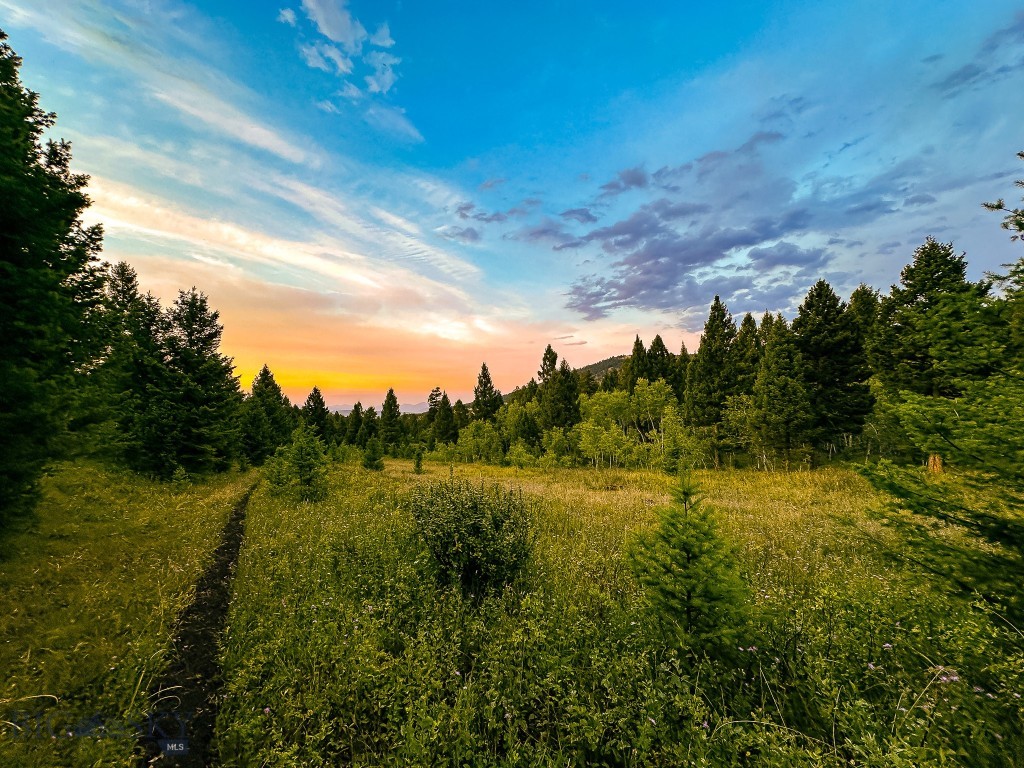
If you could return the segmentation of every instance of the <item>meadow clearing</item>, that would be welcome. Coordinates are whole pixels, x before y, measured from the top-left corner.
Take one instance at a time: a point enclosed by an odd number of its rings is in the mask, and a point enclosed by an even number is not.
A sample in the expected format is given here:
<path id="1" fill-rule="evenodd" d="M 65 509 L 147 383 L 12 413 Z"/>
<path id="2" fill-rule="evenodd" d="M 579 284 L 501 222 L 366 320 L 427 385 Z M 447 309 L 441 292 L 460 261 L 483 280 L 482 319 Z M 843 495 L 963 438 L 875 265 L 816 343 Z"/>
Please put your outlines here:
<path id="1" fill-rule="evenodd" d="M 311 504 L 275 494 L 263 483 L 251 497 L 221 652 L 224 687 L 215 740 L 216 764 L 227 766 L 348 765 L 1016 765 L 1023 755 L 1020 638 L 981 606 L 950 593 L 943 583 L 900 556 L 899 534 L 870 514 L 883 500 L 853 471 L 837 468 L 787 474 L 739 470 L 696 473 L 707 504 L 716 511 L 748 589 L 749 618 L 735 647 L 696 662 L 657 635 L 624 553 L 634 533 L 655 526 L 674 479 L 660 473 L 426 464 L 420 475 L 409 461 L 391 459 L 381 473 L 344 463 L 332 465 L 328 498 Z M 5 765 L 129 765 L 136 745 L 130 733 L 17 733 L 18 712 L 48 713 L 67 725 L 98 714 L 109 723 L 137 723 L 156 705 L 144 695 L 162 662 L 172 628 L 231 508 L 254 478 L 236 473 L 208 484 L 183 487 L 153 484 L 97 467 L 62 466 L 48 479 L 38 527 L 13 537 L 1 565 L 0 661 L 5 669 L 0 762 Z M 504 589 L 476 596 L 439 583 L 408 507 L 412 488 L 452 477 L 520 491 L 532 515 L 533 552 L 520 577 Z"/>

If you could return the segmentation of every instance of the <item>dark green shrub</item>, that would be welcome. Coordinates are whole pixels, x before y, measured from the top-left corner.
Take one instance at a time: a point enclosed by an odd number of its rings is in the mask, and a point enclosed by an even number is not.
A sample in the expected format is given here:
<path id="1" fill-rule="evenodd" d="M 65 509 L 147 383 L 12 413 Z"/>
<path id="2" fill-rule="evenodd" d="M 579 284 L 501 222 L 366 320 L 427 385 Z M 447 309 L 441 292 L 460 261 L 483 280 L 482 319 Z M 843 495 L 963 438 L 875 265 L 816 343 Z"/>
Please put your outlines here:
<path id="1" fill-rule="evenodd" d="M 365 469 L 373 471 L 380 471 L 384 469 L 384 465 L 382 459 L 383 454 L 382 447 L 380 440 L 376 438 L 371 438 L 367 443 L 364 451 L 362 464 Z"/>
<path id="2" fill-rule="evenodd" d="M 410 496 L 411 511 L 418 531 L 436 563 L 438 579 L 443 584 L 460 584 L 464 593 L 477 595 L 512 582 L 529 557 L 532 547 L 531 510 L 521 493 L 496 487 L 477 486 L 455 478 L 417 488 Z"/>
<path id="3" fill-rule="evenodd" d="M 423 474 L 422 460 L 423 462 L 423 452 L 422 448 L 417 448 L 414 457 L 414 474 Z"/>

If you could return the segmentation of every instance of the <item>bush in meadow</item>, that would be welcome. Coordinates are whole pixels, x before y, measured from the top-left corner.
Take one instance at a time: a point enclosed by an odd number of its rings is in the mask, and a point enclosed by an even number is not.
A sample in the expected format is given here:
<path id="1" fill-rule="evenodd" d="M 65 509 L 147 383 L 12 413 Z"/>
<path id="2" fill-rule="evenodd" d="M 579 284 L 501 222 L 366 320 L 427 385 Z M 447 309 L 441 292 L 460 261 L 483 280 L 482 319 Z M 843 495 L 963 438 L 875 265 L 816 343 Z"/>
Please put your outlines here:
<path id="1" fill-rule="evenodd" d="M 384 469 L 382 444 L 378 438 L 375 437 L 368 440 L 363 455 L 362 465 L 365 469 L 373 471 L 380 471 Z"/>
<path id="2" fill-rule="evenodd" d="M 530 556 L 533 540 L 530 508 L 521 493 L 496 487 L 476 486 L 466 481 L 454 479 L 426 485 L 413 491 L 409 502 L 417 530 L 436 563 L 438 580 L 444 585 L 459 584 L 465 594 L 479 595 L 487 591 L 498 589 L 513 581 Z"/>

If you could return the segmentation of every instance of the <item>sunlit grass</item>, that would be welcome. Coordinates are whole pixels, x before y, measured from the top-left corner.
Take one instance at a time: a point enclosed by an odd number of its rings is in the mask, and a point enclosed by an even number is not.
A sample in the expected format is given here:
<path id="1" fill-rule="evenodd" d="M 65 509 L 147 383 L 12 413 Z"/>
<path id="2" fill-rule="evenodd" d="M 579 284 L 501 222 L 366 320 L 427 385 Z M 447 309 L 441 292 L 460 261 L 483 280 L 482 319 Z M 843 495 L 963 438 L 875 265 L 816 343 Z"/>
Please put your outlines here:
<path id="1" fill-rule="evenodd" d="M 424 475 L 413 474 L 411 463 L 391 460 L 383 473 L 368 473 L 351 464 L 335 466 L 329 501 L 298 505 L 259 491 L 253 498 L 223 659 L 229 687 L 217 729 L 225 765 L 546 765 L 555 764 L 946 765 L 1003 764 L 1020 744 L 1020 709 L 1013 697 L 1021 659 L 991 658 L 1001 646 L 989 616 L 950 596 L 930 576 L 883 554 L 899 542 L 867 513 L 881 500 L 857 474 L 841 469 L 788 473 L 732 471 L 698 473 L 707 503 L 717 511 L 750 591 L 752 622 L 733 659 L 690 667 L 651 633 L 639 589 L 622 556 L 634 533 L 655 524 L 673 481 L 660 473 L 426 465 Z M 413 485 L 450 476 L 520 489 L 534 509 L 536 542 L 527 572 L 501 595 L 471 601 L 437 586 L 402 499 Z"/>

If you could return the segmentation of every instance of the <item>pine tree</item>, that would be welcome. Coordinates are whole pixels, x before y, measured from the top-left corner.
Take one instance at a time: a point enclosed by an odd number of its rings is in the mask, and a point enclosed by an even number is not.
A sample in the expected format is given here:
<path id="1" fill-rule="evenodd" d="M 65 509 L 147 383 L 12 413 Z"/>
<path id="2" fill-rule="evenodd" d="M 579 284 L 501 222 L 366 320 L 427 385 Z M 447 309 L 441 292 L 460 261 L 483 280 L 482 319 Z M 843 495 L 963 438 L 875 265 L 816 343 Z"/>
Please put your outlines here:
<path id="1" fill-rule="evenodd" d="M 545 429 L 556 427 L 568 429 L 580 421 L 579 396 L 577 380 L 567 362 L 563 359 L 558 368 L 541 389 L 541 421 Z"/>
<path id="2" fill-rule="evenodd" d="M 453 416 L 457 432 L 468 426 L 472 419 L 469 407 L 464 404 L 461 399 L 457 399 L 453 406 Z"/>
<path id="3" fill-rule="evenodd" d="M 550 344 L 548 344 L 543 354 L 540 370 L 538 372 L 538 377 L 539 385 L 542 386 L 553 376 L 557 368 L 558 356 L 554 351 Z"/>
<path id="4" fill-rule="evenodd" d="M 444 392 L 439 402 L 433 424 L 433 433 L 436 441 L 442 443 L 451 443 L 456 441 L 458 436 L 453 409 L 449 398 L 446 392 Z"/>
<path id="5" fill-rule="evenodd" d="M 356 438 L 356 444 L 363 448 L 367 446 L 369 441 L 373 438 L 378 437 L 379 431 L 379 419 L 375 407 L 371 406 L 363 411 L 360 428 Z"/>
<path id="6" fill-rule="evenodd" d="M 379 435 L 384 448 L 391 448 L 398 445 L 401 438 L 400 407 L 393 388 L 389 388 L 382 406 L 379 427 Z"/>
<path id="7" fill-rule="evenodd" d="M 719 530 L 715 515 L 701 504 L 697 488 L 688 473 L 682 473 L 670 506 L 661 513 L 659 527 L 650 534 L 636 538 L 629 552 L 630 564 L 637 579 L 645 590 L 651 615 L 669 641 L 687 651 L 694 659 L 705 655 L 718 656 L 734 646 L 743 629 L 746 616 L 747 590 L 740 577 L 734 556 Z"/>
<path id="8" fill-rule="evenodd" d="M 711 306 L 697 352 L 692 355 L 688 368 L 684 405 L 684 418 L 692 426 L 712 426 L 720 423 L 726 398 L 735 391 L 735 369 L 732 354 L 732 347 L 737 332 L 735 324 L 726 307 L 716 295 Z"/>
<path id="9" fill-rule="evenodd" d="M 63 429 L 62 401 L 76 371 L 87 365 L 96 354 L 89 322 L 101 303 L 102 275 L 96 257 L 101 247 L 102 231 L 99 226 L 85 227 L 80 217 L 89 204 L 85 191 L 88 177 L 72 173 L 70 145 L 60 140 L 42 144 L 44 132 L 55 124 L 55 116 L 39 109 L 38 95 L 24 88 L 18 75 L 21 61 L 6 42 L 6 35 L 0 30 L 0 340 L 0 524 L 29 509 L 35 499 L 36 483 L 52 450 L 52 438 Z"/>
<path id="10" fill-rule="evenodd" d="M 351 445 L 359 445 L 359 435 L 362 429 L 363 413 L 363 408 L 360 402 L 356 401 L 347 419 L 345 439 L 345 443 Z"/>
<path id="11" fill-rule="evenodd" d="M 326 443 L 330 442 L 329 425 L 329 411 L 321 392 L 318 387 L 314 386 L 307 398 L 302 408 L 302 418 L 305 423 L 316 431 L 317 436 Z"/>
<path id="12" fill-rule="evenodd" d="M 838 447 L 842 436 L 859 433 L 873 402 L 867 383 L 869 372 L 859 330 L 854 324 L 854 317 L 825 280 L 819 280 L 810 290 L 800 306 L 792 327 L 797 350 L 801 353 L 803 382 L 810 401 L 810 435 L 812 440 Z"/>
<path id="13" fill-rule="evenodd" d="M 648 380 L 653 383 L 661 378 L 671 385 L 675 367 L 674 356 L 669 352 L 660 335 L 656 335 L 652 341 L 647 354 L 647 368 Z"/>
<path id="14" fill-rule="evenodd" d="M 381 442 L 377 437 L 368 438 L 363 456 L 362 465 L 365 469 L 372 471 L 380 471 L 384 469 L 383 459 L 382 461 L 383 454 Z"/>
<path id="15" fill-rule="evenodd" d="M 162 437 L 174 458 L 174 463 L 190 474 L 226 469 L 235 452 L 236 441 L 235 418 L 241 399 L 238 381 L 234 376 L 232 360 L 220 353 L 219 349 L 223 328 L 219 321 L 219 313 L 209 307 L 207 296 L 193 288 L 188 291 L 181 291 L 168 312 L 168 331 L 166 339 L 168 380 L 164 395 L 171 417 L 164 425 L 165 432 Z M 167 465 L 161 473 L 172 473 L 177 467 Z M 159 451 L 164 446 L 153 446 Z"/>
<path id="16" fill-rule="evenodd" d="M 757 375 L 762 349 L 757 324 L 750 312 L 744 315 L 734 342 L 732 355 L 735 367 L 735 394 L 752 394 L 754 381 Z"/>
<path id="17" fill-rule="evenodd" d="M 965 374 L 978 375 L 989 361 L 979 362 L 973 371 L 962 371 L 956 358 L 964 359 L 963 346 L 976 344 L 971 332 L 984 330 L 984 323 L 970 322 L 982 312 L 982 303 L 990 291 L 987 283 L 973 284 L 966 279 L 966 262 L 964 254 L 956 254 L 951 243 L 942 244 L 930 237 L 915 251 L 913 261 L 903 269 L 899 286 L 893 285 L 888 296 L 881 300 L 878 319 L 869 349 L 871 367 L 883 384 L 893 391 L 906 391 L 935 396 L 953 396 L 959 391 L 954 379 Z"/>
<path id="18" fill-rule="evenodd" d="M 810 435 L 810 427 L 813 422 L 812 406 L 802 378 L 803 363 L 792 332 L 780 314 L 772 324 L 753 389 L 754 418 L 764 447 L 781 453 L 787 463 L 793 450 L 802 444 Z"/>
<path id="19" fill-rule="evenodd" d="M 429 394 L 427 399 L 428 409 L 426 413 L 426 422 L 428 426 L 433 424 L 436 417 L 438 407 L 442 398 L 442 390 L 438 387 L 434 387 Z"/>
<path id="20" fill-rule="evenodd" d="M 691 357 L 684 340 L 681 345 L 680 353 L 675 360 L 675 367 L 673 373 L 673 377 L 670 382 L 677 399 L 681 404 L 684 402 L 685 394 L 687 371 L 690 363 Z"/>
<path id="21" fill-rule="evenodd" d="M 270 425 L 272 438 L 275 447 L 286 444 L 291 438 L 294 427 L 291 411 L 291 403 L 278 384 L 266 363 L 254 379 L 249 400 L 263 411 Z"/>
<path id="22" fill-rule="evenodd" d="M 624 375 L 625 388 L 629 393 L 633 392 L 638 379 L 643 378 L 651 381 L 650 376 L 647 352 L 641 339 L 636 335 L 630 357 L 623 365 L 622 371 Z"/>
<path id="23" fill-rule="evenodd" d="M 503 403 L 501 392 L 494 388 L 487 365 L 483 362 L 478 378 L 477 384 L 474 390 L 474 400 L 472 404 L 472 414 L 474 418 L 486 421 L 493 421 L 496 413 Z"/>

